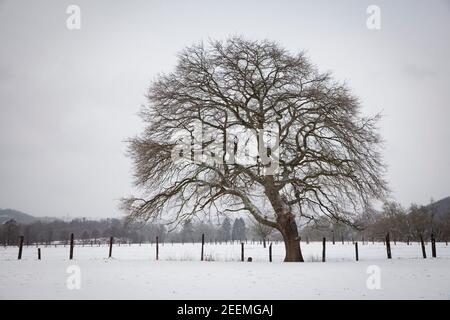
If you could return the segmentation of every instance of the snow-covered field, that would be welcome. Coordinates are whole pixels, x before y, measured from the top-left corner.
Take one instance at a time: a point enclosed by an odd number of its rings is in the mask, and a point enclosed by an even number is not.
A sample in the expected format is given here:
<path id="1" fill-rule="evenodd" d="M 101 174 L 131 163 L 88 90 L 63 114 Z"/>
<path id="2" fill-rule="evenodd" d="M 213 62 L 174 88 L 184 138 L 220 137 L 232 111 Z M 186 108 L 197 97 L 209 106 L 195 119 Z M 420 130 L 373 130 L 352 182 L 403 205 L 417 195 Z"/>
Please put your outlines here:
<path id="1" fill-rule="evenodd" d="M 201 244 L 159 244 L 159 261 L 155 261 L 155 244 L 113 246 L 113 259 L 108 259 L 108 246 L 75 246 L 74 260 L 69 260 L 69 246 L 42 247 L 42 260 L 37 260 L 37 247 L 24 247 L 22 260 L 17 260 L 18 247 L 0 247 L 0 299 L 337 299 L 450 299 L 450 247 L 441 242 L 437 244 L 438 259 L 431 258 L 431 245 L 427 246 L 428 259 L 423 259 L 419 244 L 415 243 L 408 246 L 403 243 L 391 244 L 393 259 L 387 261 L 385 246 L 381 243 L 359 245 L 359 262 L 355 261 L 354 246 L 350 243 L 327 244 L 327 263 L 320 263 L 322 244 L 314 242 L 309 244 L 301 243 L 306 263 L 282 263 L 284 248 L 283 243 L 273 244 L 273 263 L 268 263 L 268 249 L 259 244 L 245 244 L 245 257 L 252 257 L 254 262 L 240 262 L 240 244 L 205 244 L 205 262 L 200 261 Z M 76 284 L 79 279 L 79 290 Z M 379 289 L 375 284 L 380 283 Z"/>

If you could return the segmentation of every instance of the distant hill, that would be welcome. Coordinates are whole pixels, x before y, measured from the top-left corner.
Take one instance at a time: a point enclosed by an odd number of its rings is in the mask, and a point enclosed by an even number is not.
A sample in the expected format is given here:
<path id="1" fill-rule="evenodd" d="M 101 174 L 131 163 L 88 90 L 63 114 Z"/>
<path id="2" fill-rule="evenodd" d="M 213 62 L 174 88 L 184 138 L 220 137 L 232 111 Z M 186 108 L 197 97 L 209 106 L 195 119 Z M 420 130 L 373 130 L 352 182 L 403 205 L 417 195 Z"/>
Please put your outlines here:
<path id="1" fill-rule="evenodd" d="M 39 221 L 46 222 L 51 222 L 59 219 L 51 217 L 35 217 L 31 215 L 17 210 L 9 209 L 0 209 L 0 224 L 1 224 L 11 219 L 15 219 L 18 223 L 27 224 Z"/>
<path id="2" fill-rule="evenodd" d="M 1 224 L 11 219 L 15 220 L 19 223 L 31 223 L 36 221 L 36 218 L 31 215 L 15 210 L 9 209 L 0 209 L 0 224 Z"/>
<path id="3" fill-rule="evenodd" d="M 436 217 L 439 218 L 450 218 L 450 196 L 428 205 L 428 207 L 429 207 L 433 206 L 435 211 Z"/>

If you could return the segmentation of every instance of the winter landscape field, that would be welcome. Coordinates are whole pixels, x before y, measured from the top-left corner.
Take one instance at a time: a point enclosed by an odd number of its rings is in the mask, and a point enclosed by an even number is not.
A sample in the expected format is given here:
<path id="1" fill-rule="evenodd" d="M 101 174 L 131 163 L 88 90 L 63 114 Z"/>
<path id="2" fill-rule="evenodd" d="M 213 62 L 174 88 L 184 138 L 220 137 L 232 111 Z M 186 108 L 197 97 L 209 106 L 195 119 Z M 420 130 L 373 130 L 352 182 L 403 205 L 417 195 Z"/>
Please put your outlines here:
<path id="1" fill-rule="evenodd" d="M 52 307 L 19 307 L 14 300 L 105 300 L 139 300 L 145 308 L 119 306 L 96 308 L 104 319 L 107 312 L 133 318 L 130 311 L 144 311 L 146 317 L 199 316 L 221 304 L 226 310 L 215 317 L 252 315 L 261 320 L 264 300 L 277 319 L 300 318 L 305 312 L 362 317 L 380 311 L 379 319 L 393 315 L 383 307 L 367 307 L 361 314 L 341 301 L 338 307 L 298 307 L 295 300 L 345 300 L 435 300 L 450 300 L 450 89 L 450 0 L 309 1 L 305 0 L 259 1 L 96 0 L 58 1 L 0 0 L 0 304 L 3 299 L 16 306 L 0 308 L 21 315 L 22 310 L 63 317 L 86 308 L 68 306 L 61 314 Z M 390 301 L 403 316 L 424 309 L 430 318 L 436 307 L 401 307 Z"/>
<path id="2" fill-rule="evenodd" d="M 322 242 L 301 243 L 306 263 L 282 263 L 284 255 L 284 244 L 273 243 L 273 263 L 268 262 L 268 248 L 258 243 L 245 243 L 245 262 L 241 262 L 241 244 L 205 244 L 205 261 L 200 261 L 201 244 L 164 243 L 159 245 L 159 261 L 155 259 L 155 244 L 114 245 L 112 258 L 108 258 L 108 246 L 75 246 L 73 260 L 69 260 L 69 246 L 41 246 L 42 260 L 37 260 L 37 246 L 24 247 L 22 260 L 17 260 L 18 247 L 0 247 L 0 299 L 450 299 L 450 247 L 443 243 L 437 243 L 437 258 L 423 259 L 420 245 L 416 243 L 408 245 L 402 243 L 392 244 L 392 259 L 387 259 L 384 243 L 359 243 L 359 261 L 355 261 L 355 252 L 353 243 L 326 243 L 326 263 L 321 262 Z M 427 244 L 427 254 L 431 257 L 431 246 Z M 252 257 L 253 262 L 247 262 L 248 257 Z"/>

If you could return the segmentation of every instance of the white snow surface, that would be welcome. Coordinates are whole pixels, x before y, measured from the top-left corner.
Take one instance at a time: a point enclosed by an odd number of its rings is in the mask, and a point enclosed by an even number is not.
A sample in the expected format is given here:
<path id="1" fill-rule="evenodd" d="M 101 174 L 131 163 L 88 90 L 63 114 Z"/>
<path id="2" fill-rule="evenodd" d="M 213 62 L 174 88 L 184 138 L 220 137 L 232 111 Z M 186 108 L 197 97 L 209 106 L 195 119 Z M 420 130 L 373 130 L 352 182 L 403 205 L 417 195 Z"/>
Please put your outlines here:
<path id="1" fill-rule="evenodd" d="M 351 243 L 328 243 L 326 248 L 327 262 L 320 262 L 323 245 L 317 241 L 301 245 L 306 263 L 283 263 L 284 247 L 282 243 L 273 244 L 273 263 L 268 262 L 268 249 L 259 244 L 245 244 L 245 259 L 252 256 L 253 262 L 240 262 L 240 244 L 205 244 L 205 261 L 200 261 L 201 244 L 159 244 L 159 261 L 155 261 L 155 244 L 114 245 L 113 258 L 108 259 L 108 246 L 75 246 L 73 260 L 69 260 L 69 246 L 41 246 L 42 260 L 37 260 L 37 246 L 24 247 L 22 260 L 17 260 L 18 247 L 0 247 L 0 299 L 450 299 L 450 247 L 443 243 L 437 243 L 437 258 L 431 258 L 431 245 L 427 245 L 427 259 L 423 259 L 419 243 L 413 243 L 409 246 L 403 243 L 391 244 L 393 259 L 387 261 L 385 246 L 381 243 L 359 243 L 359 261 L 355 261 L 355 250 Z M 370 290 L 366 283 L 372 275 L 368 272 L 368 266 L 379 266 L 381 288 Z M 67 271 L 72 264 L 80 268 L 80 289 L 68 289 L 67 280 L 73 275 Z"/>

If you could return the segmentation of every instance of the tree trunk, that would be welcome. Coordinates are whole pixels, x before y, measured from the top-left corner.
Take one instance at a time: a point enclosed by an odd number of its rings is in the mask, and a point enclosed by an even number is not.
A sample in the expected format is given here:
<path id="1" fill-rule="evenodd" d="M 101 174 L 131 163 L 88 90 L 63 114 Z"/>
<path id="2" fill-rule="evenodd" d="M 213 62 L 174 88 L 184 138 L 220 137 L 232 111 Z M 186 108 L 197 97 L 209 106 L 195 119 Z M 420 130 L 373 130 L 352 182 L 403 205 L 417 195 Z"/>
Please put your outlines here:
<path id="1" fill-rule="evenodd" d="M 284 262 L 304 262 L 301 252 L 300 245 L 300 240 L 297 225 L 295 220 L 295 216 L 291 213 L 291 209 L 284 199 L 280 195 L 278 191 L 274 186 L 272 180 L 272 185 L 266 186 L 265 192 L 276 214 L 277 229 L 279 230 L 283 237 L 286 251 Z"/>
<path id="2" fill-rule="evenodd" d="M 304 262 L 304 260 L 301 251 L 300 244 L 300 240 L 297 225 L 294 218 L 293 214 L 284 215 L 279 217 L 278 222 L 280 226 L 280 231 L 283 237 L 285 245 L 286 253 L 285 257 L 284 262 Z"/>

